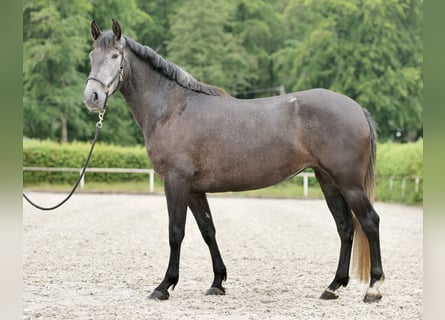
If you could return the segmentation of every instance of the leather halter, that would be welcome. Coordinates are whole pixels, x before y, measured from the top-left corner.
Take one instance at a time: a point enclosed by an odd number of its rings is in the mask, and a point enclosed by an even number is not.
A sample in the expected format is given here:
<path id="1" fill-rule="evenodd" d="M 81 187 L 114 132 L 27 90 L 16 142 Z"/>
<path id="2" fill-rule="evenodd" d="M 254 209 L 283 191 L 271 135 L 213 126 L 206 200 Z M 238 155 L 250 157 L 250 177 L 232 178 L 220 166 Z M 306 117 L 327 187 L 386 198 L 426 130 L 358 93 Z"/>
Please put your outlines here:
<path id="1" fill-rule="evenodd" d="M 119 90 L 123 82 L 123 68 L 124 60 L 124 55 L 122 52 L 121 59 L 119 69 L 117 70 L 110 81 L 106 84 L 101 80 L 97 78 L 91 76 L 87 78 L 87 82 L 91 80 L 98 82 L 103 88 L 105 92 L 106 96 L 103 109 L 104 108 L 105 109 L 107 102 L 108 98 L 118 90 Z M 110 94 L 109 95 L 109 90 L 110 88 L 117 79 L 119 79 L 119 82 L 115 90 Z"/>

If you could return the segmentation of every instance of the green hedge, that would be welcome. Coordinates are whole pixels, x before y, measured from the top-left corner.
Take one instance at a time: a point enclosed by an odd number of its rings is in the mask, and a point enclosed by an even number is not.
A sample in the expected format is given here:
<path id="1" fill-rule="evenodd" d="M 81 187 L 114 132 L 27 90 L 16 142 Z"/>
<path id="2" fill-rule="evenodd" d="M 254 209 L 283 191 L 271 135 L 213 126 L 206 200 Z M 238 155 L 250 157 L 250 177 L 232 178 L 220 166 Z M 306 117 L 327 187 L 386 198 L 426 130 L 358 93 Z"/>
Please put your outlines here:
<path id="1" fill-rule="evenodd" d="M 400 144 L 396 143 L 385 143 L 377 145 L 377 176 L 423 176 L 423 140 L 419 139 L 417 142 L 413 143 Z"/>
<path id="2" fill-rule="evenodd" d="M 63 144 L 47 141 L 28 140 L 23 143 L 23 167 L 55 167 L 80 168 L 83 166 L 90 147 L 89 143 L 76 142 L 67 144 Z M 151 166 L 144 147 L 124 147 L 97 143 L 90 161 L 89 167 L 110 168 L 151 168 Z M 44 181 L 50 183 L 73 183 L 80 174 L 69 172 L 47 172 L 25 171 L 23 174 L 24 183 L 36 183 Z M 87 181 L 108 182 L 137 181 L 148 180 L 147 176 L 142 174 L 116 173 L 92 173 L 87 173 Z"/>
<path id="3" fill-rule="evenodd" d="M 421 203 L 423 199 L 423 140 L 413 143 L 406 144 L 386 143 L 377 145 L 377 161 L 376 165 L 377 183 L 377 201 L 393 201 L 407 203 Z M 82 168 L 91 144 L 77 142 L 66 144 L 60 144 L 56 142 L 29 140 L 23 143 L 23 166 L 50 167 L 65 167 Z M 89 167 L 120 168 L 151 168 L 144 146 L 130 147 L 123 147 L 98 143 L 95 148 Z M 55 172 L 36 172 L 24 171 L 24 184 L 40 183 L 44 182 L 73 184 L 79 173 Z M 87 173 L 87 181 L 104 182 L 146 181 L 148 176 L 140 174 L 100 173 Z M 420 177 L 419 191 L 415 192 L 415 176 Z M 310 179 L 310 187 L 318 188 L 318 184 L 314 179 Z"/>
<path id="4" fill-rule="evenodd" d="M 419 139 L 417 142 L 404 144 L 390 143 L 385 143 L 377 145 L 377 156 L 376 171 L 377 191 L 376 196 L 378 201 L 391 201 L 412 204 L 423 203 L 423 140 Z M 418 192 L 416 192 L 415 176 L 419 178 Z"/>

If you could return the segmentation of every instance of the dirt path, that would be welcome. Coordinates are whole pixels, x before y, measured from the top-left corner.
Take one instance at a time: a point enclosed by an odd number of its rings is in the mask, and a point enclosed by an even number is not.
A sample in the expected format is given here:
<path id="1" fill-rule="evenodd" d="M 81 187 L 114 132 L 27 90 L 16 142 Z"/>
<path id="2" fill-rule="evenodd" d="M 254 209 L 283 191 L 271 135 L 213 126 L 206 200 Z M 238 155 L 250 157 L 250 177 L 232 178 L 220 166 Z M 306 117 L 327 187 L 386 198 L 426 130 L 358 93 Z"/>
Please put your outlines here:
<path id="1" fill-rule="evenodd" d="M 342 290 L 338 300 L 326 302 L 317 298 L 334 276 L 339 252 L 339 241 L 334 223 L 324 201 L 310 200 L 258 199 L 209 197 L 217 232 L 217 238 L 228 272 L 226 296 L 212 297 L 203 295 L 212 282 L 212 271 L 210 256 L 191 214 L 188 215 L 186 235 L 183 245 L 179 283 L 168 301 L 159 302 L 146 299 L 147 295 L 162 280 L 168 260 L 167 210 L 164 197 L 114 194 L 77 194 L 64 206 L 53 213 L 42 213 L 27 204 L 23 205 L 23 297 L 24 319 L 398 319 L 422 319 L 422 263 L 422 208 L 380 203 L 375 204 L 381 218 L 382 259 L 387 280 L 381 288 L 384 296 L 380 303 L 369 305 L 361 302 L 367 286 L 352 279 L 348 287 Z M 50 205 L 56 203 L 63 195 L 47 193 L 31 193 L 31 197 L 38 203 Z"/>

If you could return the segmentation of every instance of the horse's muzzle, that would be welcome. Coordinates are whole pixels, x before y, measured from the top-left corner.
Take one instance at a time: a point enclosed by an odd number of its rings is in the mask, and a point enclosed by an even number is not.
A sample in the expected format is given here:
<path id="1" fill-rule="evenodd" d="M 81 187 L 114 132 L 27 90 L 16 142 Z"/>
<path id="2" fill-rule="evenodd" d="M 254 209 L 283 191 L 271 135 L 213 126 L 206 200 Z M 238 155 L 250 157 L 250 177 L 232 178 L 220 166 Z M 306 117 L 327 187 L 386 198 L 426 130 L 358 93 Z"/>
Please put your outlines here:
<path id="1" fill-rule="evenodd" d="M 104 109 L 106 101 L 106 96 L 105 92 L 102 91 L 104 90 L 99 90 L 96 86 L 88 84 L 83 94 L 83 101 L 88 110 L 92 112 L 97 112 L 103 109 Z"/>

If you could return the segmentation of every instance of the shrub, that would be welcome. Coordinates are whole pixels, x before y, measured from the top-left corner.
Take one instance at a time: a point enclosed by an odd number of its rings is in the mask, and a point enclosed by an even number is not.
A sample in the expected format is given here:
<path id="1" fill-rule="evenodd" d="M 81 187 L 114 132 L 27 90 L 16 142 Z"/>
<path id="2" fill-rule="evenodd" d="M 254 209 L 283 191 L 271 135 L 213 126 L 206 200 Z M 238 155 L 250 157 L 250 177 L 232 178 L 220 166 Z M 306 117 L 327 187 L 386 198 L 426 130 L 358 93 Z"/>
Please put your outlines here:
<path id="1" fill-rule="evenodd" d="M 377 159 L 376 163 L 377 201 L 392 201 L 413 204 L 423 202 L 423 140 L 421 139 L 414 143 L 401 144 L 393 143 L 385 143 L 377 145 Z M 418 179 L 418 184 L 416 187 L 416 176 Z"/>
<path id="2" fill-rule="evenodd" d="M 90 143 L 76 142 L 66 144 L 62 144 L 54 142 L 30 140 L 23 143 L 23 166 L 28 167 L 54 167 L 79 168 L 79 172 L 83 166 L 90 147 Z M 144 147 L 126 147 L 97 143 L 90 161 L 89 167 L 109 168 L 150 168 L 151 166 Z M 51 172 L 25 171 L 23 175 L 24 183 L 36 183 L 44 181 L 51 183 L 73 183 L 77 178 L 79 174 L 75 172 Z M 86 173 L 88 181 L 109 182 L 137 181 L 146 180 L 147 175 L 124 173 L 92 173 Z"/>

